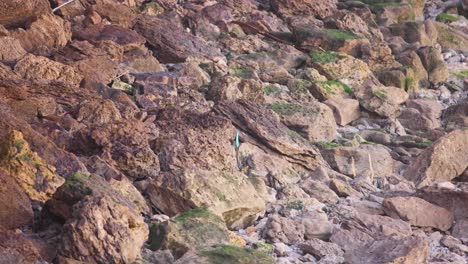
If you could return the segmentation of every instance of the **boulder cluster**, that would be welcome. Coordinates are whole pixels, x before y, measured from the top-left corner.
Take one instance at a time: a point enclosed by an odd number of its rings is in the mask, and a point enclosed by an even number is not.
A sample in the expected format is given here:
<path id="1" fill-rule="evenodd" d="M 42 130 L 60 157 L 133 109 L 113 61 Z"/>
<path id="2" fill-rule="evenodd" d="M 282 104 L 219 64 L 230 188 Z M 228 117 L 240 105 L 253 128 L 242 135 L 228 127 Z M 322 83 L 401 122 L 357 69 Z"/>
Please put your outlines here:
<path id="1" fill-rule="evenodd" d="M 225 264 L 315 264 L 430 264 L 468 263 L 468 0 L 177 0 L 34 0 L 0 1 L 0 264 L 26 263 L 89 264 L 152 264 Z"/>

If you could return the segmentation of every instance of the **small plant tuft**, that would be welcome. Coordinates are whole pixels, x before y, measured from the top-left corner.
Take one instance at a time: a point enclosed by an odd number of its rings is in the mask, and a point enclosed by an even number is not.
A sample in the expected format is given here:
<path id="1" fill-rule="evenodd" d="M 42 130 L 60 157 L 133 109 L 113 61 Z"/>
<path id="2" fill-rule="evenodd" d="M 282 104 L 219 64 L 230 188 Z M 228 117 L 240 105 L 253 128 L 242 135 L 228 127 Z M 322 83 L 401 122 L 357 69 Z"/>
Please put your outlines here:
<path id="1" fill-rule="evenodd" d="M 325 64 L 332 63 L 338 60 L 338 54 L 334 53 L 336 52 L 328 51 L 323 51 L 315 50 L 310 52 L 310 55 L 313 61 L 314 62 L 320 64 Z"/>
<path id="2" fill-rule="evenodd" d="M 453 15 L 446 13 L 440 13 L 436 18 L 436 20 L 440 22 L 447 23 L 455 22 L 459 20 L 459 18 Z"/>

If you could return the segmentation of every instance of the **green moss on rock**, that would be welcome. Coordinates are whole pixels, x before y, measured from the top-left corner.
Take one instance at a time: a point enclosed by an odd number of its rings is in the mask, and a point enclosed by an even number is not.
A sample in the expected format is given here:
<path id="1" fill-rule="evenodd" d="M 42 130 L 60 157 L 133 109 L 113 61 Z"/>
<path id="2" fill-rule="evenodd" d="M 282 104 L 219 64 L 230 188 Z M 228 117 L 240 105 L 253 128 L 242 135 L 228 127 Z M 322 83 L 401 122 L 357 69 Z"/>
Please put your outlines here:
<path id="1" fill-rule="evenodd" d="M 262 252 L 252 249 L 238 247 L 234 246 L 225 245 L 221 245 L 216 248 L 199 252 L 199 255 L 208 258 L 210 264 L 270 264 L 275 263 L 272 257 Z"/>

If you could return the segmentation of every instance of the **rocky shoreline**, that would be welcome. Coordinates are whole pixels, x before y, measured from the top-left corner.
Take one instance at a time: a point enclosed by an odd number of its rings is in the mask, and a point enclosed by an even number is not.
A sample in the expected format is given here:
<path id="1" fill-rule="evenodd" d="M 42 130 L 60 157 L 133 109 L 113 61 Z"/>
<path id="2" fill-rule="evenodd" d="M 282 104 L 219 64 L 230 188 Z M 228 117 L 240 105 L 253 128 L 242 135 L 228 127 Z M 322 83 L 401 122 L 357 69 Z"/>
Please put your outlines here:
<path id="1" fill-rule="evenodd" d="M 64 0 L 14 0 L 0 2 L 0 224 L 0 263 L 69 264 L 92 263 L 128 263 L 195 264 L 199 263 L 284 264 L 468 263 L 468 41 L 468 2 L 432 0 L 322 0 L 77 0 L 53 12 Z"/>

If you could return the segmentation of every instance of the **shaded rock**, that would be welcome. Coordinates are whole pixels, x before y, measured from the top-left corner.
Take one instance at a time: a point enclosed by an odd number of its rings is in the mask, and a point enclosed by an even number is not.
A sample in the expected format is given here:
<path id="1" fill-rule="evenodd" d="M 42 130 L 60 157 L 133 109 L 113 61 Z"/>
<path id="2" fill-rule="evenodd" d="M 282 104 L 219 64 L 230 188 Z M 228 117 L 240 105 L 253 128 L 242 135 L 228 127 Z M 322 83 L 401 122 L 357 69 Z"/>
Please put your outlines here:
<path id="1" fill-rule="evenodd" d="M 261 102 L 263 98 L 263 86 L 261 82 L 257 80 L 251 79 L 243 79 L 236 77 L 227 75 L 219 78 L 215 78 L 211 84 L 211 87 L 208 93 L 211 99 L 215 101 L 224 100 L 231 100 L 244 99 L 255 102 Z"/>
<path id="2" fill-rule="evenodd" d="M 468 130 L 456 130 L 442 137 L 425 150 L 418 156 L 412 162 L 404 174 L 404 177 L 415 182 L 417 187 L 420 188 L 429 185 L 434 182 L 450 181 L 451 180 L 462 174 L 467 167 L 468 163 L 465 143 L 468 142 Z"/>
<path id="3" fill-rule="evenodd" d="M 141 121 L 127 119 L 123 119 L 97 126 L 93 126 L 90 136 L 98 146 L 102 148 L 102 155 L 103 159 L 124 173 L 129 177 L 133 179 L 137 179 L 150 178 L 155 176 L 160 172 L 159 159 L 149 146 L 147 128 Z M 107 115 L 105 108 L 101 108 L 104 111 L 97 113 Z M 119 117 L 113 112 L 111 118 Z"/>
<path id="4" fill-rule="evenodd" d="M 407 107 L 398 118 L 402 125 L 406 128 L 414 131 L 429 130 L 440 127 L 440 122 L 439 120 L 442 114 L 443 106 L 439 103 L 435 101 L 418 99 L 406 101 Z"/>
<path id="5" fill-rule="evenodd" d="M 338 202 L 339 198 L 337 194 L 330 189 L 326 184 L 319 181 L 313 180 L 310 178 L 308 178 L 301 182 L 301 188 L 308 194 L 313 198 L 317 199 L 319 202 L 326 203 L 333 203 L 331 204 Z"/>
<path id="6" fill-rule="evenodd" d="M 428 259 L 429 244 L 424 239 L 416 237 L 407 237 L 403 238 L 399 237 L 389 237 L 383 239 L 372 241 L 353 251 L 345 252 L 345 259 L 350 263 L 362 264 L 367 263 L 369 264 L 374 263 L 400 263 L 404 264 L 417 263 L 425 263 Z M 391 247 L 391 251 L 387 250 Z"/>
<path id="7" fill-rule="evenodd" d="M 321 17 L 325 17 L 332 14 L 333 11 L 336 10 L 336 1 L 334 0 L 321 1 L 311 0 L 303 0 L 289 1 L 273 0 L 270 4 L 273 10 L 278 13 L 282 15 L 307 15 Z"/>
<path id="8" fill-rule="evenodd" d="M 467 243 L 468 241 L 468 219 L 461 219 L 457 221 L 456 222 L 452 230 L 452 235 L 457 238 L 461 240 L 465 243 Z"/>
<path id="9" fill-rule="evenodd" d="M 88 125 L 102 125 L 120 120 L 122 117 L 119 111 L 116 107 L 113 101 L 109 100 L 104 100 L 102 101 L 98 100 L 94 101 L 86 101 L 81 104 L 78 111 L 76 118 L 77 121 Z"/>
<path id="10" fill-rule="evenodd" d="M 16 182 L 13 177 L 7 174 L 2 170 L 0 170 L 0 226 L 6 229 L 12 229 L 19 228 L 28 224 L 32 223 L 33 217 L 33 213 L 30 200 L 23 190 Z"/>
<path id="11" fill-rule="evenodd" d="M 81 29 L 73 32 L 74 39 L 81 40 L 85 40 L 92 43 L 99 41 L 112 41 L 119 45 L 124 47 L 125 51 L 129 51 L 136 48 L 140 48 L 144 44 L 146 40 L 136 32 L 118 25 L 109 25 L 100 24 Z"/>
<path id="12" fill-rule="evenodd" d="M 443 116 L 445 120 L 446 124 L 446 128 L 451 129 L 462 129 L 468 127 L 468 100 L 465 100 L 453 106 L 452 106 L 445 110 Z"/>
<path id="13" fill-rule="evenodd" d="M 407 65 L 413 71 L 414 75 L 414 81 L 413 79 L 415 89 L 418 87 L 427 87 L 429 84 L 428 77 L 428 73 L 425 68 L 419 56 L 416 51 L 408 51 L 406 52 L 402 52 L 397 55 L 397 60 L 404 65 Z M 412 82 L 408 75 L 405 80 L 406 84 L 410 84 L 407 82 Z M 407 85 L 409 89 L 412 85 Z M 407 91 L 410 92 L 410 90 Z"/>
<path id="14" fill-rule="evenodd" d="M 364 1 L 369 4 L 369 8 L 376 13 L 377 19 L 376 19 L 378 24 L 388 26 L 386 25 L 396 24 L 407 21 L 411 21 L 415 19 L 416 13 L 409 1 L 405 1 L 397 0 L 396 2 L 390 3 L 375 1 Z M 421 12 L 419 9 L 419 13 Z"/>
<path id="15" fill-rule="evenodd" d="M 363 195 L 352 187 L 348 182 L 336 179 L 332 179 L 330 182 L 330 189 L 334 191 L 338 196 L 343 197 L 362 197 Z"/>
<path id="16" fill-rule="evenodd" d="M 287 244 L 293 244 L 304 241 L 305 229 L 303 224 L 292 219 L 276 215 L 269 216 L 266 224 L 266 228 L 263 232 L 263 236 L 273 242 L 281 242 Z"/>
<path id="17" fill-rule="evenodd" d="M 176 259 L 181 257 L 190 250 L 201 250 L 212 246 L 229 243 L 229 238 L 228 231 L 222 219 L 218 216 L 211 213 L 205 208 L 197 208 L 186 212 L 176 217 L 172 220 L 164 222 L 151 228 L 150 241 L 151 249 L 156 250 L 165 249 L 169 249 Z"/>
<path id="18" fill-rule="evenodd" d="M 27 51 L 39 55 L 48 56 L 54 51 L 65 46 L 70 41 L 72 36 L 70 23 L 65 21 L 60 17 L 49 14 L 45 15 L 42 15 L 39 19 L 32 23 L 30 27 L 25 30 L 23 29 L 18 29 L 11 32 L 11 36 L 18 39 L 21 43 L 21 46 Z"/>
<path id="19" fill-rule="evenodd" d="M 28 22 L 32 21 L 36 18 L 45 13 L 49 13 L 51 9 L 48 1 L 44 0 L 29 0 L 27 1 L 17 0 L 1 2 L 0 9 L 0 24 L 9 27 L 16 27 L 24 25 Z"/>
<path id="20" fill-rule="evenodd" d="M 433 40 L 429 37 L 427 33 L 426 24 L 421 22 L 410 21 L 412 22 L 408 22 L 397 24 L 391 25 L 389 28 L 390 32 L 395 36 L 399 36 L 403 38 L 407 43 L 416 43 L 422 46 L 431 46 L 435 44 Z"/>
<path id="21" fill-rule="evenodd" d="M 74 85 L 78 86 L 82 80 L 82 76 L 75 71 L 74 68 L 48 59 L 44 57 L 28 54 L 16 63 L 14 70 L 17 73 L 22 77 L 26 79 L 35 80 L 58 80 L 68 82 Z"/>
<path id="22" fill-rule="evenodd" d="M 0 37 L 0 60 L 2 63 L 9 64 L 14 64 L 26 54 L 26 51 L 22 48 L 21 43 L 19 40 L 11 37 L 6 36 L 4 37 Z"/>
<path id="23" fill-rule="evenodd" d="M 449 76 L 449 72 L 440 52 L 433 47 L 423 47 L 418 50 L 418 53 L 421 59 L 421 61 L 428 73 L 428 77 L 431 84 L 436 85 L 443 82 L 447 80 Z"/>
<path id="24" fill-rule="evenodd" d="M 184 62 L 189 57 L 196 57 L 212 59 L 221 55 L 218 50 L 211 47 L 201 39 L 198 38 L 186 32 L 168 21 L 153 18 L 151 19 L 139 19 L 136 24 L 134 29 L 144 37 L 146 38 L 148 42 L 157 52 L 157 59 L 163 63 L 171 63 Z"/>
<path id="25" fill-rule="evenodd" d="M 427 202 L 425 200 L 415 197 L 394 197 L 392 198 L 388 198 L 384 200 L 383 204 L 386 214 L 394 218 L 399 218 L 409 222 L 412 226 L 431 227 L 444 231 L 448 230 L 452 226 L 453 216 L 449 211 L 445 209 Z"/>
<path id="26" fill-rule="evenodd" d="M 361 114 L 358 101 L 353 99 L 341 98 L 337 97 L 333 97 L 323 103 L 332 109 L 333 113 L 336 123 L 340 125 L 340 126 L 344 126 L 359 118 Z"/>
<path id="27" fill-rule="evenodd" d="M 148 228 L 142 217 L 133 210 L 114 201 L 112 197 L 108 196 L 89 196 L 74 206 L 73 218 L 65 224 L 63 233 L 62 242 L 59 251 L 61 255 L 67 257 L 87 262 L 92 262 L 105 263 L 111 261 L 118 263 L 125 263 L 134 261 L 140 254 L 140 250 L 144 243 L 148 237 Z"/>
<path id="28" fill-rule="evenodd" d="M 424 188 L 417 193 L 417 196 L 429 202 L 444 208 L 450 211 L 454 216 L 456 221 L 462 220 L 468 217 L 468 213 L 464 209 L 468 200 L 468 193 L 466 184 L 462 184 L 460 189 L 450 189 L 433 186 L 428 187 Z"/>
<path id="29" fill-rule="evenodd" d="M 36 153 L 31 151 L 28 142 L 24 140 L 22 132 L 16 131 L 12 131 L 0 144 L 0 166 L 10 175 L 15 179 L 18 184 L 29 197 L 32 200 L 44 202 L 51 198 L 51 197 L 58 187 L 66 181 L 61 176 L 57 175 L 55 167 L 48 164 Z"/>
<path id="30" fill-rule="evenodd" d="M 308 145 L 302 137 L 290 131 L 276 119 L 272 112 L 264 108 L 257 104 L 245 101 L 239 101 L 235 102 L 223 102 L 217 105 L 216 110 L 229 118 L 234 124 L 253 136 L 268 147 L 285 155 L 290 162 L 297 163 L 307 168 L 312 169 L 316 168 L 321 161 L 321 157 L 318 151 L 313 147 Z"/>
<path id="31" fill-rule="evenodd" d="M 342 147 L 323 149 L 322 154 L 324 158 L 330 165 L 334 169 L 342 173 L 352 177 L 361 176 L 373 178 L 374 177 L 382 177 L 391 175 L 393 171 L 393 160 L 387 148 L 381 145 L 362 145 L 358 148 L 350 147 Z"/>
<path id="32" fill-rule="evenodd" d="M 280 115 L 282 123 L 283 123 L 292 130 L 296 131 L 305 138 L 312 142 L 333 141 L 336 137 L 336 124 L 332 112 L 328 107 L 321 103 L 317 102 L 304 103 L 298 104 L 279 101 L 269 104 L 269 108 Z"/>
<path id="33" fill-rule="evenodd" d="M 48 244 L 43 240 L 36 237 L 10 231 L 1 230 L 0 233 L 0 263 L 19 263 L 23 264 L 36 263 L 43 261 L 52 262 L 55 257 L 56 253 L 55 245 L 52 243 Z"/>

